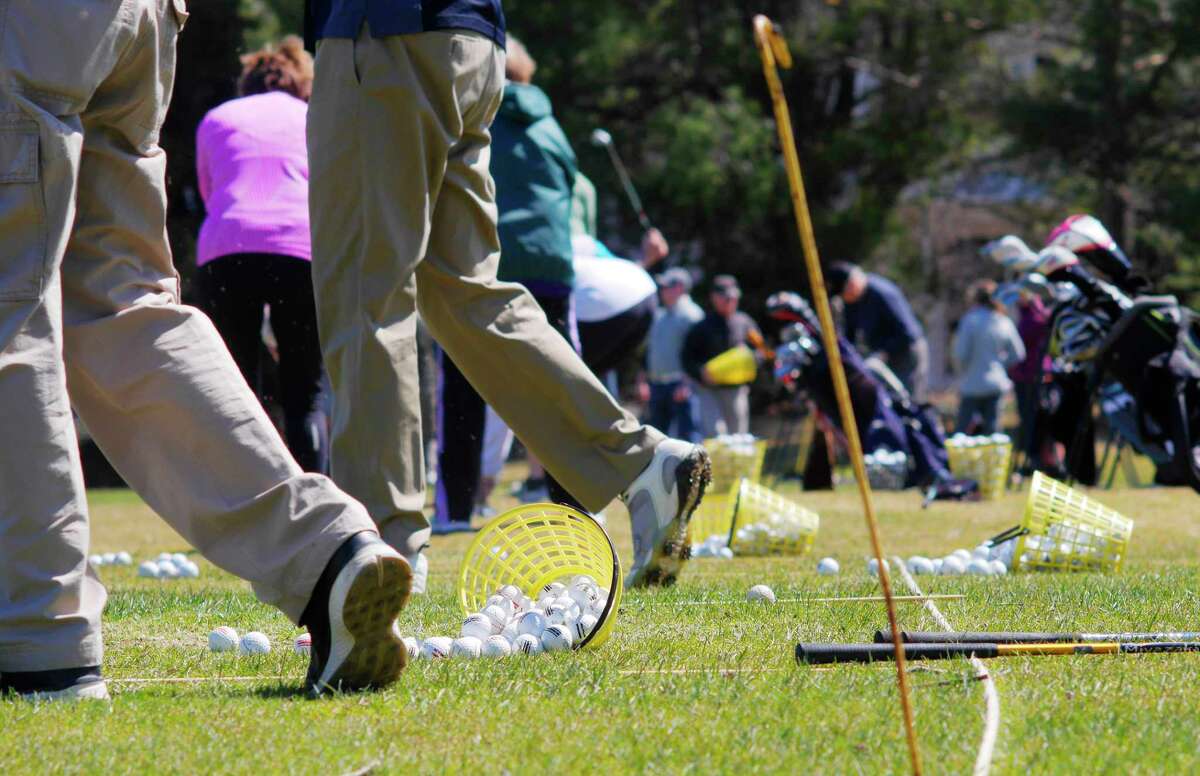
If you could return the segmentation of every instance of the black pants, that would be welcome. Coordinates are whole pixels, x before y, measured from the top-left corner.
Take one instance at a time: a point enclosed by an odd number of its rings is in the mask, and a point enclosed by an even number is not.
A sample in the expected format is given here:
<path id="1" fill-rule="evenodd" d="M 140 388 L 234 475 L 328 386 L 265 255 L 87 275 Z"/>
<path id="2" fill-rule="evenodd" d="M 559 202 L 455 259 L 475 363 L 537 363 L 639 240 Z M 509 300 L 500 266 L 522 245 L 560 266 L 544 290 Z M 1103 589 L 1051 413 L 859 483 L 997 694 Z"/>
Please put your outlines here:
<path id="1" fill-rule="evenodd" d="M 591 322 L 580 322 L 578 326 L 582 355 L 586 365 L 599 377 L 603 375 L 637 353 L 644 343 L 653 321 L 657 305 L 657 295 L 653 294 L 625 312 L 604 320 Z"/>
<path id="2" fill-rule="evenodd" d="M 439 417 L 439 466 L 436 499 L 436 513 L 453 522 L 468 522 L 473 512 L 479 483 L 486 412 L 486 404 L 444 350 L 441 354 L 441 395 L 438 407 Z M 575 346 L 571 323 L 571 297 L 535 297 L 552 327 Z M 547 486 L 552 500 L 582 510 L 582 506 L 547 472 Z"/>
<path id="3" fill-rule="evenodd" d="M 198 268 L 196 279 L 200 306 L 212 319 L 249 385 L 266 405 L 271 363 L 261 340 L 264 306 L 269 306 L 271 327 L 278 344 L 277 387 L 274 392 L 283 412 L 284 435 L 292 455 L 306 472 L 328 473 L 328 426 L 324 407 L 323 368 L 309 261 L 277 254 L 232 254 L 211 261 Z"/>

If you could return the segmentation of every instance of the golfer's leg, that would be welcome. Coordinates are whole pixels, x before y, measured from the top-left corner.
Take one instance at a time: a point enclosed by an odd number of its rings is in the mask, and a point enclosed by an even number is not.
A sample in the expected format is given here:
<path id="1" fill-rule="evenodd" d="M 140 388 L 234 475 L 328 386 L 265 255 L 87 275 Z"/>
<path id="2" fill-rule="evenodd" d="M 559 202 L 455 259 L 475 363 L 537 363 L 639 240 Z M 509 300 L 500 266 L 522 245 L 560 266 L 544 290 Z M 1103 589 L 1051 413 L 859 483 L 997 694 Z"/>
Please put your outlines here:
<path id="1" fill-rule="evenodd" d="M 385 540 L 411 559 L 428 541 L 429 523 L 424 514 L 425 490 L 416 327 L 414 268 L 425 251 L 432 198 L 440 185 L 448 142 L 425 94 L 424 63 L 415 63 L 409 49 L 428 35 L 394 36 L 376 39 L 365 29 L 357 40 L 327 39 L 319 42 L 313 95 L 309 110 L 310 209 L 313 234 L 313 277 L 323 354 L 334 395 L 331 443 L 331 470 L 336 483 L 365 505 Z"/>
<path id="2" fill-rule="evenodd" d="M 478 391 L 567 490 L 589 509 L 599 510 L 629 485 L 649 462 L 662 434 L 637 422 L 615 402 L 522 286 L 495 281 L 499 255 L 494 188 L 488 169 L 490 136 L 486 130 L 497 106 L 502 88 L 503 54 L 484 38 L 457 36 L 457 69 L 478 74 L 461 88 L 487 94 L 481 109 L 464 111 L 462 138 L 451 152 L 443 186 L 436 201 L 429 250 L 418 271 L 421 313 L 434 335 Z"/>
<path id="3" fill-rule="evenodd" d="M 198 310 L 178 303 L 178 283 L 165 234 L 165 156 L 155 141 L 172 81 L 177 18 L 154 2 L 136 3 L 142 17 L 131 55 L 102 83 L 83 119 L 85 130 L 75 227 L 63 264 L 66 357 L 71 398 L 101 448 L 124 478 L 186 539 L 217 565 L 251 582 L 259 598 L 298 620 L 327 561 L 348 536 L 374 527 L 363 509 L 322 476 L 302 473 L 246 383 L 211 322 Z"/>
<path id="4" fill-rule="evenodd" d="M 73 219 L 75 186 L 82 137 L 77 115 L 60 115 L 40 103 L 35 93 L 20 93 L 11 88 L 20 76 L 37 86 L 33 72 L 17 73 L 11 50 L 0 49 L 0 423 L 5 451 L 0 456 L 0 672 L 34 671 L 95 666 L 102 662 L 100 617 L 105 601 L 104 589 L 87 565 L 89 526 L 78 451 L 62 361 L 61 292 L 57 273 Z M 36 24 L 10 8 L 10 23 Z"/>
<path id="5" fill-rule="evenodd" d="M 729 404 L 727 415 L 730 419 L 729 424 L 734 433 L 747 435 L 750 431 L 750 421 L 749 386 L 740 386 L 729 391 L 727 396 Z"/>
<path id="6" fill-rule="evenodd" d="M 696 390 L 700 422 L 701 432 L 705 438 L 711 438 L 727 432 L 722 413 L 720 401 L 716 389 L 704 387 Z"/>

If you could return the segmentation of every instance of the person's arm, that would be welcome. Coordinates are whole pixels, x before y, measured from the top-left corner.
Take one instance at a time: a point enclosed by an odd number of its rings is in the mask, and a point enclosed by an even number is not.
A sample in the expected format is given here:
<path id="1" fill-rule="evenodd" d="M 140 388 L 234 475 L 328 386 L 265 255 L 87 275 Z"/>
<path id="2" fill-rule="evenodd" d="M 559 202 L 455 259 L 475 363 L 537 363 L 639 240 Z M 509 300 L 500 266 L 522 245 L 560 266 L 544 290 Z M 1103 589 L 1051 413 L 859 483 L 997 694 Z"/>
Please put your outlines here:
<path id="1" fill-rule="evenodd" d="M 663 234 L 656 228 L 652 228 L 645 233 L 642 242 L 642 256 L 639 263 L 644 269 L 649 269 L 667 256 L 669 252 L 669 246 Z"/>
<path id="2" fill-rule="evenodd" d="M 1007 367 L 1020 363 L 1026 358 L 1026 350 L 1023 342 L 1012 321 L 1004 316 L 1004 327 L 1008 337 L 1008 357 L 1004 364 Z"/>
<path id="3" fill-rule="evenodd" d="M 707 359 L 703 356 L 706 351 L 705 342 L 706 334 L 702 321 L 693 325 L 689 330 L 685 338 L 681 355 L 681 362 L 685 372 L 694 380 L 701 384 L 705 382 L 703 377 L 704 365 Z"/>

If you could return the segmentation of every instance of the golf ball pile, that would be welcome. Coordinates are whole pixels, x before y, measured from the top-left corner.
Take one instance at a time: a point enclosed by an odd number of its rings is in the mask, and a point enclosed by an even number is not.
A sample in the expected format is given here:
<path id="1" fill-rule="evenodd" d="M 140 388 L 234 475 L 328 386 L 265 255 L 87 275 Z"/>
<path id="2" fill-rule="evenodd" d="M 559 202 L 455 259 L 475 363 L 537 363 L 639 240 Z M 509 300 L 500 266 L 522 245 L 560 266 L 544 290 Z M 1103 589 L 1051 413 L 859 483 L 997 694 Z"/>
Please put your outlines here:
<path id="1" fill-rule="evenodd" d="M 160 579 L 198 578 L 200 574 L 198 565 L 193 562 L 181 553 L 170 554 L 163 552 L 156 559 L 141 563 L 138 568 L 138 574 L 140 577 Z"/>
<path id="2" fill-rule="evenodd" d="M 717 436 L 712 440 L 714 444 L 711 446 L 723 448 L 727 451 L 737 454 L 742 454 L 752 456 L 756 455 L 756 450 L 757 438 L 751 434 L 723 434 Z"/>
<path id="3" fill-rule="evenodd" d="M 871 487 L 880 490 L 903 490 L 908 478 L 909 469 L 908 456 L 902 452 L 884 448 L 864 456 L 864 462 Z"/>
<path id="4" fill-rule="evenodd" d="M 420 642 L 405 640 L 410 655 L 426 659 L 453 658 L 500 658 L 515 654 L 531 655 L 569 650 L 581 644 L 595 629 L 608 604 L 610 591 L 599 586 L 595 579 L 585 574 L 546 584 L 538 593 L 536 601 L 515 585 L 506 585 L 490 596 L 481 611 L 469 614 L 463 621 L 458 637 L 432 636 Z"/>
<path id="5" fill-rule="evenodd" d="M 813 531 L 811 525 L 800 514 L 784 512 L 775 512 L 767 515 L 760 521 L 746 524 L 738 528 L 735 534 L 735 543 L 738 553 L 748 555 L 757 555 L 768 554 L 773 550 L 801 544 L 809 539 Z"/>
<path id="6" fill-rule="evenodd" d="M 981 447 L 993 445 L 1011 444 L 1011 437 L 1003 433 L 998 433 L 990 435 L 978 436 L 970 436 L 960 432 L 955 434 L 948 438 L 946 442 L 947 446 L 957 448 L 966 448 Z"/>
<path id="7" fill-rule="evenodd" d="M 986 576 L 1001 576 L 1007 574 L 1011 567 L 1013 550 L 1015 545 L 1013 539 L 996 545 L 981 544 L 973 550 L 958 549 L 941 558 L 932 558 L 916 555 L 909 558 L 906 565 L 912 575 L 930 575 L 957 576 L 961 575 Z"/>
<path id="8" fill-rule="evenodd" d="M 735 556 L 728 544 L 728 536 L 715 534 L 706 538 L 703 542 L 692 545 L 692 557 L 699 558 L 708 558 L 731 559 Z"/>
<path id="9" fill-rule="evenodd" d="M 132 558 L 130 553 L 122 551 L 117 553 L 92 554 L 89 558 L 89 563 L 96 568 L 113 565 L 122 566 L 128 566 L 132 565 Z"/>

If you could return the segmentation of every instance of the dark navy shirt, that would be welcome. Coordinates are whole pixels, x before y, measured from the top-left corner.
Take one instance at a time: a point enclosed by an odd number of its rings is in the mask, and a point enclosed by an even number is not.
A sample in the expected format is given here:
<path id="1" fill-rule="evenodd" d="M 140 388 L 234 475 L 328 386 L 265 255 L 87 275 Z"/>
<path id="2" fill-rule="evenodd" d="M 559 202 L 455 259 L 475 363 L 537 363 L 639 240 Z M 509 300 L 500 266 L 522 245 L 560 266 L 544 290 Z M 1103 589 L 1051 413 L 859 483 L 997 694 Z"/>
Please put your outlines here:
<path id="1" fill-rule="evenodd" d="M 310 40 L 322 38 L 356 38 L 365 21 L 373 37 L 419 33 L 424 31 L 459 29 L 474 31 L 491 39 L 500 47 L 505 47 L 505 23 L 500 0 L 307 0 L 307 32 Z"/>
<path id="2" fill-rule="evenodd" d="M 915 342 L 924 338 L 923 329 L 903 293 L 894 283 L 878 275 L 868 274 L 867 286 L 861 298 L 853 304 L 846 304 L 844 317 L 847 339 L 854 343 L 861 337 L 869 352 L 882 352 L 889 355 L 899 355 L 909 350 Z"/>

